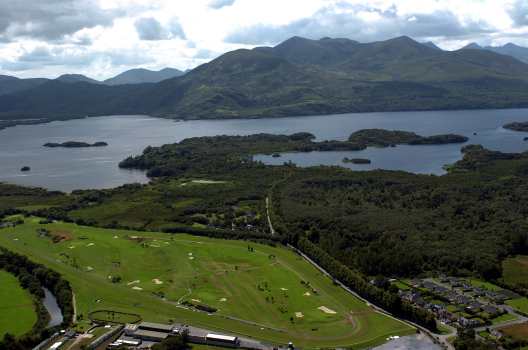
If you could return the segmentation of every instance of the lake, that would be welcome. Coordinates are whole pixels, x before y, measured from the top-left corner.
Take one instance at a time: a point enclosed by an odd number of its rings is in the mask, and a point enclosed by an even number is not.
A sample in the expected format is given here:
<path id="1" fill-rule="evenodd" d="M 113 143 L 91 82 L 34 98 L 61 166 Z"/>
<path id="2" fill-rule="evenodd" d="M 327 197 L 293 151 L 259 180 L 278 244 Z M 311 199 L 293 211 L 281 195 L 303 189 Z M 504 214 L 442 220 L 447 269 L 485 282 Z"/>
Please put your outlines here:
<path id="1" fill-rule="evenodd" d="M 397 129 L 415 132 L 425 136 L 437 134 L 454 133 L 468 136 L 471 144 L 481 144 L 491 149 L 512 152 L 525 151 L 528 147 L 528 142 L 523 141 L 525 134 L 502 129 L 503 124 L 514 121 L 528 121 L 528 108 L 505 110 L 453 111 L 374 113 L 363 113 L 323 116 L 253 119 L 177 121 L 139 116 L 112 116 L 52 122 L 46 124 L 17 126 L 0 131 L 0 181 L 24 185 L 45 187 L 52 190 L 71 191 L 75 189 L 110 188 L 133 182 L 143 183 L 148 182 L 144 172 L 119 169 L 117 164 L 127 156 L 140 154 L 145 147 L 177 142 L 189 137 L 221 135 L 245 135 L 257 133 L 290 134 L 303 131 L 311 132 L 320 140 L 346 140 L 352 132 L 367 128 Z M 334 152 L 290 153 L 278 158 L 267 156 L 255 157 L 270 164 L 280 164 L 290 160 L 301 166 L 320 165 L 341 165 L 357 170 L 384 169 L 403 170 L 418 173 L 443 174 L 442 166 L 456 161 L 461 158 L 460 149 L 463 145 L 450 145 L 418 146 L 399 146 L 395 148 L 370 148 L 357 152 Z M 89 142 L 105 141 L 109 147 L 73 149 L 42 147 L 47 142 L 64 142 L 69 140 Z M 372 160 L 371 165 L 342 164 L 343 157 L 356 158 L 368 158 Z M 32 171 L 25 173 L 19 171 L 24 166 L 30 166 Z"/>

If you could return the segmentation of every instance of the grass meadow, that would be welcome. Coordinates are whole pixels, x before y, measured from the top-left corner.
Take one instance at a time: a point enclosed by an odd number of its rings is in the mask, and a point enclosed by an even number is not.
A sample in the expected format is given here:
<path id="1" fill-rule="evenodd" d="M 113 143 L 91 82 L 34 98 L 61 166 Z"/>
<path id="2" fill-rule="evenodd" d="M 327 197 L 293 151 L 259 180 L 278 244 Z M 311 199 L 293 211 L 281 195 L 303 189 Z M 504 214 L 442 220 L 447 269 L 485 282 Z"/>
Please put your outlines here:
<path id="1" fill-rule="evenodd" d="M 8 333 L 19 336 L 30 331 L 37 320 L 33 298 L 30 293 L 21 287 L 17 278 L 6 271 L 0 270 L 0 338 L 3 338 L 6 333 Z"/>
<path id="2" fill-rule="evenodd" d="M 63 223 L 40 225 L 38 218 L 27 218 L 25 224 L 14 228 L 0 230 L 0 245 L 22 254 L 63 274 L 72 285 L 76 296 L 78 315 L 86 321 L 90 312 L 98 310 L 109 310 L 139 314 L 143 320 L 158 322 L 182 322 L 283 344 L 292 341 L 302 347 L 366 347 L 383 343 L 388 336 L 412 334 L 414 330 L 403 323 L 378 313 L 364 303 L 347 293 L 294 253 L 286 249 L 239 241 L 212 239 L 181 234 L 173 235 L 160 233 L 108 230 Z M 217 313 L 209 314 L 182 307 L 179 303 L 185 301 L 217 308 Z M 44 236 L 36 234 L 39 228 L 50 230 L 50 235 Z M 53 243 L 55 235 L 62 238 L 58 243 Z"/>

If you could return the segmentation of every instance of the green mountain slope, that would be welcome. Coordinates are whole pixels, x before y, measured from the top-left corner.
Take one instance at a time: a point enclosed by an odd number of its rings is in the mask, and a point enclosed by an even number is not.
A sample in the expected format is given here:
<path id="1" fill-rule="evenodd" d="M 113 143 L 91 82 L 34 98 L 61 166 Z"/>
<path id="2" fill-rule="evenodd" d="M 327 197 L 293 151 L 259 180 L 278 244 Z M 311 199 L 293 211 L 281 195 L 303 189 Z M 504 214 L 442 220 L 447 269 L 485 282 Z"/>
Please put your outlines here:
<path id="1" fill-rule="evenodd" d="M 84 83 L 66 84 L 60 81 L 50 81 L 28 90 L 0 96 L 0 117 L 7 118 L 35 117 L 63 118 L 68 116 L 133 113 L 185 119 L 201 118 L 266 117 L 354 112 L 477 108 L 528 107 L 528 65 L 511 57 L 484 50 L 465 49 L 453 52 L 442 51 L 417 42 L 405 36 L 381 42 L 362 44 L 346 39 L 331 39 L 311 40 L 295 37 L 273 48 L 260 48 L 230 52 L 181 76 L 156 83 L 132 84 L 109 86 Z"/>
<path id="2" fill-rule="evenodd" d="M 109 85 L 136 84 L 147 83 L 156 83 L 164 80 L 169 79 L 180 76 L 184 74 L 184 72 L 171 68 L 165 68 L 159 71 L 154 71 L 146 69 L 134 69 L 126 71 L 112 78 L 106 80 L 102 83 Z"/>
<path id="3" fill-rule="evenodd" d="M 0 95 L 11 94 L 9 93 L 14 93 L 35 87 L 44 83 L 48 80 L 46 79 L 35 78 L 31 79 L 20 79 L 12 76 L 0 75 Z"/>

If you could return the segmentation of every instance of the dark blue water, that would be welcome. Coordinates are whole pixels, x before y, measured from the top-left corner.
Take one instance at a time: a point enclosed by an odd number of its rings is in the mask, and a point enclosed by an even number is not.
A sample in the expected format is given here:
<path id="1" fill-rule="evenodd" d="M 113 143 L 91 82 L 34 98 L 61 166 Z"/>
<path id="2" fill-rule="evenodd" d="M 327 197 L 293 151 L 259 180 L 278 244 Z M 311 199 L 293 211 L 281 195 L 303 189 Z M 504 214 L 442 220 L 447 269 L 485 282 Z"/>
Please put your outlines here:
<path id="1" fill-rule="evenodd" d="M 177 142 L 187 137 L 221 135 L 246 135 L 256 133 L 288 134 L 304 131 L 311 132 L 320 140 L 345 140 L 352 132 L 366 128 L 397 129 L 416 132 L 424 136 L 437 134 L 456 133 L 470 137 L 470 143 L 479 143 L 491 149 L 512 152 L 528 150 L 528 142 L 523 141 L 524 134 L 501 129 L 503 124 L 514 121 L 528 121 L 528 109 L 510 110 L 452 111 L 351 114 L 325 116 L 211 121 L 204 120 L 183 122 L 139 116 L 120 116 L 102 117 L 35 125 L 19 126 L 0 131 L 0 181 L 66 191 L 91 188 L 111 188 L 127 183 L 148 181 L 143 172 L 119 169 L 117 163 L 128 156 L 141 153 L 145 147 Z M 258 159 L 280 164 L 289 160 L 303 166 L 323 164 L 343 165 L 359 170 L 365 170 L 378 168 L 404 170 L 412 172 L 442 174 L 442 165 L 452 163 L 461 157 L 459 151 L 462 145 L 443 145 L 439 146 L 399 146 L 395 148 L 378 149 L 372 148 L 359 152 L 339 152 L 296 154 L 287 154 L 280 158 L 263 157 Z M 90 142 L 103 141 L 110 143 L 108 147 L 80 149 L 43 148 L 43 144 L 49 142 L 62 142 L 70 140 Z M 342 164 L 344 156 L 370 158 L 373 164 L 367 165 Z M 31 166 L 31 173 L 20 173 L 20 167 Z"/>

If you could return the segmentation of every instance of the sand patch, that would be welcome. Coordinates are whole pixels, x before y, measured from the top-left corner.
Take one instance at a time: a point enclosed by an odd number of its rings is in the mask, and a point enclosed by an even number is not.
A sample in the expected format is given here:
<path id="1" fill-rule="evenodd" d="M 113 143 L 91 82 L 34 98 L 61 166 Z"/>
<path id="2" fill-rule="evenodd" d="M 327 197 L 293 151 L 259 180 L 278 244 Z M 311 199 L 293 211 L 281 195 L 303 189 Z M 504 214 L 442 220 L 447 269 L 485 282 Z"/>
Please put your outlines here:
<path id="1" fill-rule="evenodd" d="M 144 289 L 143 288 L 135 286 L 131 288 L 134 290 L 140 291 Z"/>
<path id="2" fill-rule="evenodd" d="M 157 285 L 160 285 L 164 283 L 164 282 L 156 278 L 157 279 L 153 279 L 152 282 Z"/>
<path id="3" fill-rule="evenodd" d="M 228 300 L 226 298 L 222 298 L 221 297 L 220 302 L 225 302 Z"/>
<path id="4" fill-rule="evenodd" d="M 302 295 L 306 296 L 311 296 L 311 293 L 307 292 Z"/>
<path id="5" fill-rule="evenodd" d="M 303 318 L 304 316 L 302 312 L 295 312 L 295 316 L 298 318 Z"/>
<path id="6" fill-rule="evenodd" d="M 227 183 L 226 181 L 222 181 L 206 180 L 190 180 L 192 181 L 180 184 L 180 186 L 184 187 L 191 183 L 194 184 L 223 184 Z"/>
<path id="7" fill-rule="evenodd" d="M 325 306 L 321 306 L 317 308 L 325 313 L 330 314 L 336 314 L 337 312 L 333 310 L 328 308 Z"/>
<path id="8" fill-rule="evenodd" d="M 128 282 L 127 285 L 129 286 L 131 285 L 140 283 L 140 280 L 133 280 L 135 281 Z"/>

